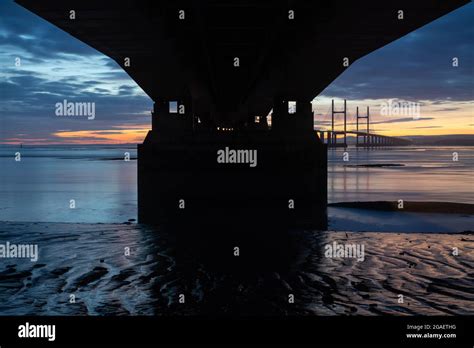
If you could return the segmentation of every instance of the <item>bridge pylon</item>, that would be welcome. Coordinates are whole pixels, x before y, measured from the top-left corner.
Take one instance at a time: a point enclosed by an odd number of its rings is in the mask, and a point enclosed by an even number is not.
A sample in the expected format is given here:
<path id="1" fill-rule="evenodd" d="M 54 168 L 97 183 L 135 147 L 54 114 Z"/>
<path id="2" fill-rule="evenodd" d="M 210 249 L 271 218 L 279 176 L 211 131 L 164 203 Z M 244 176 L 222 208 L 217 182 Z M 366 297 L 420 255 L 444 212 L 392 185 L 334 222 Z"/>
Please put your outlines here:
<path id="1" fill-rule="evenodd" d="M 331 131 L 327 135 L 327 141 L 328 147 L 347 147 L 347 103 L 345 98 L 344 101 L 344 109 L 342 110 L 336 111 L 334 105 L 334 100 L 332 100 L 331 113 Z M 335 116 L 338 114 L 343 114 L 344 120 L 344 127 L 343 131 L 335 131 Z M 338 135 L 343 134 L 343 142 L 338 144 Z"/>
<path id="2" fill-rule="evenodd" d="M 357 105 L 356 112 L 356 146 L 369 146 L 370 144 L 370 131 L 369 133 L 370 125 L 370 109 L 368 105 L 367 107 L 367 111 L 366 115 L 360 115 L 359 112 L 359 108 Z M 366 119 L 366 134 L 364 135 L 359 133 L 359 119 Z M 363 136 L 364 141 L 361 145 L 359 142 L 359 136 Z"/>

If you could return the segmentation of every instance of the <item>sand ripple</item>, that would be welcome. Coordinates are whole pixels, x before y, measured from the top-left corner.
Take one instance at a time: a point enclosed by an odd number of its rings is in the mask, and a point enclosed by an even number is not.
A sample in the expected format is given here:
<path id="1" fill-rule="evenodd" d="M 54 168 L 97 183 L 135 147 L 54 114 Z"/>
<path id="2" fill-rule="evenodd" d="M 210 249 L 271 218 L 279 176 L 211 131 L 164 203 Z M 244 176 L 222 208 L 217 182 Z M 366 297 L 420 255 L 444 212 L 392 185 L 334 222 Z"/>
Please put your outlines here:
<path id="1" fill-rule="evenodd" d="M 0 259 L 0 315 L 106 315 L 219 314 L 240 315 L 247 314 L 270 315 L 419 315 L 474 315 L 474 236 L 469 234 L 422 234 L 319 232 L 303 231 L 293 232 L 288 240 L 276 242 L 274 236 L 259 243 L 242 241 L 242 257 L 236 258 L 225 250 L 236 243 L 207 249 L 206 243 L 190 243 L 184 247 L 177 247 L 172 234 L 137 225 L 95 224 L 0 223 L 0 242 L 23 243 L 39 243 L 40 259 L 35 263 L 28 260 Z M 323 247 L 334 242 L 364 245 L 365 259 L 361 262 L 346 258 L 326 258 Z M 185 304 L 179 302 L 179 294 L 185 294 Z M 289 303 L 288 295 L 294 295 L 295 303 Z M 460 255 L 453 255 L 453 248 L 457 248 Z M 75 296 L 75 303 L 71 303 L 71 295 Z M 403 294 L 403 304 L 399 301 Z"/>

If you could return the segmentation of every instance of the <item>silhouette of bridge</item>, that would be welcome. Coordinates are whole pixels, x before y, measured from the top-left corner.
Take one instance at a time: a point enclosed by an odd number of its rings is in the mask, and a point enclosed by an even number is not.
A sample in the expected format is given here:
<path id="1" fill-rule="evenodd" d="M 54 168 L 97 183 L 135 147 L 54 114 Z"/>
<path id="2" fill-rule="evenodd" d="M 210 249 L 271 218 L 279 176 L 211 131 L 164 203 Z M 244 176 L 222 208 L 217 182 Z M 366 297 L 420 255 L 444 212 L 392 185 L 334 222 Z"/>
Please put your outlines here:
<path id="1" fill-rule="evenodd" d="M 15 0 L 21 5 L 116 61 L 154 102 L 151 122 L 152 126 L 143 143 L 138 145 L 138 219 L 145 223 L 235 221 L 239 220 L 287 223 L 293 226 L 305 226 L 325 229 L 327 225 L 327 147 L 339 146 L 337 137 L 355 134 L 360 146 L 387 145 L 398 143 L 398 139 L 370 133 L 368 114 L 366 131 L 359 130 L 340 133 L 333 128 L 319 138 L 315 135 L 311 101 L 358 59 L 469 2 L 465 0 L 332 1 L 286 0 L 67 0 Z M 216 160 L 216 153 L 225 148 L 253 151 L 258 155 L 258 165 L 252 168 L 240 163 L 222 163 Z M 273 109 L 271 129 L 265 126 L 269 111 Z M 294 112 L 289 113 L 290 100 L 297 104 Z"/>
<path id="2" fill-rule="evenodd" d="M 367 105 L 367 110 L 365 115 L 360 115 L 358 106 L 356 109 L 356 130 L 347 130 L 347 101 L 344 99 L 344 106 L 343 110 L 336 111 L 334 105 L 334 100 L 332 100 L 331 111 L 331 130 L 316 130 L 316 132 L 321 141 L 326 144 L 329 148 L 340 147 L 348 147 L 347 136 L 350 135 L 355 136 L 356 141 L 354 146 L 361 147 L 374 147 L 397 146 L 406 146 L 413 143 L 409 140 L 397 137 L 381 135 L 370 131 L 370 109 Z M 335 116 L 342 113 L 343 117 L 343 130 L 335 130 Z M 365 130 L 359 130 L 359 119 L 365 119 Z"/>

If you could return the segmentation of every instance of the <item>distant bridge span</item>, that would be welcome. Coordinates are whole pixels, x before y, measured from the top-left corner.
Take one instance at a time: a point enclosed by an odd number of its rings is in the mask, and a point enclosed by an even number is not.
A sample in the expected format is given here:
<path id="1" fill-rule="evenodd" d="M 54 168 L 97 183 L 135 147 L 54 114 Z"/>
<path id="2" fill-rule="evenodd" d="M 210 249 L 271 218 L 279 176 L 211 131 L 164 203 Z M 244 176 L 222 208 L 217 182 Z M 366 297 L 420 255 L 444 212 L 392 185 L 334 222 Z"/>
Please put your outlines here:
<path id="1" fill-rule="evenodd" d="M 347 135 L 356 135 L 356 147 L 371 147 L 394 146 L 403 146 L 410 145 L 412 141 L 398 137 L 386 136 L 370 132 L 370 108 L 368 107 L 365 115 L 361 115 L 359 112 L 359 107 L 356 108 L 356 130 L 347 130 L 347 101 L 344 99 L 344 110 L 336 111 L 334 107 L 334 100 L 332 100 L 331 111 L 331 130 L 316 130 L 319 139 L 329 147 L 347 147 Z M 343 130 L 335 130 L 335 116 L 338 114 L 342 114 L 344 119 L 343 126 Z M 365 119 L 365 131 L 359 131 L 359 119 Z"/>
<path id="2" fill-rule="evenodd" d="M 317 134 L 321 141 L 326 144 L 330 147 L 347 147 L 348 145 L 346 139 L 348 135 L 356 135 L 356 147 L 374 147 L 397 146 L 405 146 L 413 143 L 409 140 L 397 137 L 386 136 L 378 134 L 358 131 L 328 131 L 316 130 Z"/>

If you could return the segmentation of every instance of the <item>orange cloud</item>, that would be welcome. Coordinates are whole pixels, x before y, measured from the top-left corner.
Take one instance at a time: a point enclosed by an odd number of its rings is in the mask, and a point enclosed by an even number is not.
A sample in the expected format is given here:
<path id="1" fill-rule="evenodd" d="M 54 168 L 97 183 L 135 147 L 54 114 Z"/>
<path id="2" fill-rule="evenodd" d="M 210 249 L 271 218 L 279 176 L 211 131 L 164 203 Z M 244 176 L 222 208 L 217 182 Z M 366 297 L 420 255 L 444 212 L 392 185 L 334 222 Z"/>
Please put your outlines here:
<path id="1" fill-rule="evenodd" d="M 70 131 L 61 131 L 53 133 L 52 135 L 61 139 L 61 143 L 82 144 L 119 144 L 138 143 L 142 143 L 149 129 L 150 128 L 141 126 L 141 128 L 132 126 L 132 129 L 123 129 L 101 130 L 92 130 Z"/>

